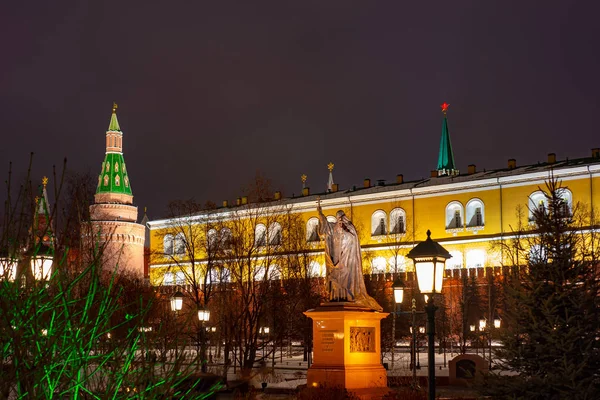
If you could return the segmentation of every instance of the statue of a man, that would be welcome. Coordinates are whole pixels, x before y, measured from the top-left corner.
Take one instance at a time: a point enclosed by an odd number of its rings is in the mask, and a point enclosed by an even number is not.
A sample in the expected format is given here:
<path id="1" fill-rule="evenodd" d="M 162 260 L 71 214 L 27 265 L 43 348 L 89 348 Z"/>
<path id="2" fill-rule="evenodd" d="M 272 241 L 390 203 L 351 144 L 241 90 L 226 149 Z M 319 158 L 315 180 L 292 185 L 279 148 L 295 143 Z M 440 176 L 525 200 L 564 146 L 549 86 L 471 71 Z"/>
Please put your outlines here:
<path id="1" fill-rule="evenodd" d="M 378 311 L 382 311 L 382 307 L 371 297 L 367 293 L 363 276 L 360 244 L 356 229 L 342 210 L 336 212 L 336 222 L 329 222 L 323 213 L 319 202 L 317 208 L 320 220 L 319 231 L 325 242 L 325 253 L 328 288 L 330 301 L 348 301 Z"/>

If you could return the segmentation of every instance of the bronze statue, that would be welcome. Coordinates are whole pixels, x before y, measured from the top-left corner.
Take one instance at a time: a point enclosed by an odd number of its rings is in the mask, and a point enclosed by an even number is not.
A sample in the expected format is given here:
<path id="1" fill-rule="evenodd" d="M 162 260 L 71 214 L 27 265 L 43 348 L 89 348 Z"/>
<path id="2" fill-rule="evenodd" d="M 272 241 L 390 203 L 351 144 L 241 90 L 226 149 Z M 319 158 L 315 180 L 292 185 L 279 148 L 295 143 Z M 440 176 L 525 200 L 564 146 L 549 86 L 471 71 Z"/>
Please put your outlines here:
<path id="1" fill-rule="evenodd" d="M 382 307 L 371 297 L 367 293 L 363 276 L 360 244 L 356 229 L 342 210 L 336 212 L 336 222 L 328 222 L 322 211 L 319 199 L 317 209 L 320 218 L 319 233 L 324 238 L 327 278 L 330 301 L 343 301 L 354 302 L 358 305 L 377 311 L 382 311 Z"/>

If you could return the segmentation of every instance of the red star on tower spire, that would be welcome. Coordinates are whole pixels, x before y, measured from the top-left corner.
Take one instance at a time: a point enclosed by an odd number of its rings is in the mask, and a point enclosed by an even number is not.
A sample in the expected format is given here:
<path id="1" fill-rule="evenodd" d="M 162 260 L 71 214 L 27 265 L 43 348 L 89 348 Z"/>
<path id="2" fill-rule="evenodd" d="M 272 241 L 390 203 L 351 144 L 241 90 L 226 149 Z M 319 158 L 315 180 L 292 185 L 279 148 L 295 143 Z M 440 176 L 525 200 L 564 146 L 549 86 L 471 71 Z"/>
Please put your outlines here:
<path id="1" fill-rule="evenodd" d="M 442 104 L 441 105 L 442 111 L 445 115 L 449 106 L 449 104 L 445 102 Z"/>

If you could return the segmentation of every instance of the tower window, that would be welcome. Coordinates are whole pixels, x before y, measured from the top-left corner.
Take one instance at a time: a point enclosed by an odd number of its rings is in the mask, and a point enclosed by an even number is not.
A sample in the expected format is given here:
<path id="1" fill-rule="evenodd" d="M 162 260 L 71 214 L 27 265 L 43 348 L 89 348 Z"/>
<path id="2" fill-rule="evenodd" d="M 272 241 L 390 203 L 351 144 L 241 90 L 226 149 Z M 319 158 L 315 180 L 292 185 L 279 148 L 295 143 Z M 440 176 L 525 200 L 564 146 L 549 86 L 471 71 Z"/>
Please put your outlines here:
<path id="1" fill-rule="evenodd" d="M 116 175 L 115 178 L 115 184 L 116 186 L 120 186 L 120 179 L 119 175 Z"/>
<path id="2" fill-rule="evenodd" d="M 104 186 L 107 186 L 109 182 L 109 179 L 108 175 L 105 175 L 103 179 L 104 180 L 103 184 L 104 182 Z"/>

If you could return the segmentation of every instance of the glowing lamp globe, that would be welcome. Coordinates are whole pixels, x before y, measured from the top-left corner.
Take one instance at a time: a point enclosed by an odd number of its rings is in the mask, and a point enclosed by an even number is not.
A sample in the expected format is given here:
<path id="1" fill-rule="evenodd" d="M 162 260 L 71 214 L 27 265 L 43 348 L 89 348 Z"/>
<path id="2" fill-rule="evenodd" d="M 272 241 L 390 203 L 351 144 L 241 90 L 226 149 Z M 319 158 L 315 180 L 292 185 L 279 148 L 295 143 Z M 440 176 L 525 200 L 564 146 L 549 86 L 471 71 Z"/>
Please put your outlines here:
<path id="1" fill-rule="evenodd" d="M 403 298 L 404 286 L 401 280 L 400 281 L 399 279 L 394 282 L 393 286 L 394 298 L 396 304 L 400 304 L 403 302 Z"/>
<path id="2" fill-rule="evenodd" d="M 479 328 L 481 331 L 485 330 L 487 323 L 487 322 L 485 318 L 481 318 L 479 321 Z"/>
<path id="3" fill-rule="evenodd" d="M 210 319 L 210 310 L 206 309 L 199 309 L 198 312 L 198 317 L 201 322 L 208 322 Z"/>
<path id="4" fill-rule="evenodd" d="M 178 291 L 171 298 L 171 307 L 172 311 L 178 312 L 182 309 L 183 301 L 183 295 L 182 293 Z"/>
<path id="5" fill-rule="evenodd" d="M 436 242 L 431 239 L 431 233 L 428 229 L 427 234 L 427 239 L 416 246 L 407 254 L 407 257 L 412 259 L 415 265 L 418 285 L 422 294 L 432 294 L 441 293 L 442 289 L 445 264 L 446 260 L 452 257 L 448 251 Z"/>
<path id="6" fill-rule="evenodd" d="M 496 328 L 500 328 L 501 324 L 501 322 L 500 318 L 495 318 L 494 321 L 494 327 Z"/>

